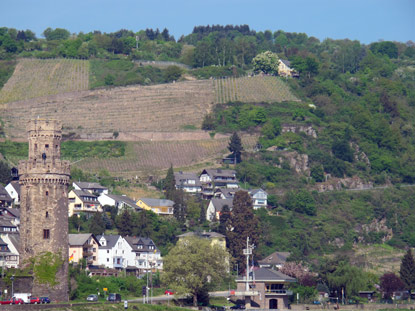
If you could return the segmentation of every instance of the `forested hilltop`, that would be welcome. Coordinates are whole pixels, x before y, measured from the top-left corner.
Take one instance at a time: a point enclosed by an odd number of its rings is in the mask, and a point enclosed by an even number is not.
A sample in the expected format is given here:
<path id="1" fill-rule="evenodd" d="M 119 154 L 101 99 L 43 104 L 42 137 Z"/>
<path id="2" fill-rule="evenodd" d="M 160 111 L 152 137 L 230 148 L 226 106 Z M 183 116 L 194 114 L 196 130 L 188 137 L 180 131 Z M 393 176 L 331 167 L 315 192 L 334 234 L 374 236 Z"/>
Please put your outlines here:
<path id="1" fill-rule="evenodd" d="M 259 212 L 261 238 L 256 250 L 261 258 L 276 250 L 292 252 L 294 258 L 314 262 L 315 268 L 324 268 L 316 258 L 325 254 L 341 252 L 338 262 L 350 255 L 353 264 L 366 268 L 371 257 L 368 250 L 365 254 L 350 251 L 357 246 L 383 244 L 383 254 L 394 248 L 415 247 L 414 222 L 415 197 L 413 185 L 415 181 L 415 43 L 380 41 L 365 45 L 357 41 L 327 39 L 322 41 L 302 33 L 290 33 L 279 30 L 259 32 L 243 26 L 196 26 L 192 33 L 175 40 L 166 28 L 162 31 L 150 29 L 138 31 L 122 30 L 108 34 L 99 32 L 72 34 L 66 29 L 46 29 L 42 40 L 29 31 L 0 28 L 0 86 L 4 85 L 12 74 L 17 62 L 22 62 L 22 58 L 39 59 L 60 58 L 81 59 L 84 67 L 89 66 L 89 84 L 85 82 L 81 90 L 134 84 L 149 85 L 179 81 L 174 87 L 183 89 L 188 80 L 204 80 L 212 78 L 215 92 L 208 90 L 206 94 L 215 94 L 215 99 L 209 99 L 209 109 L 197 110 L 194 124 L 186 124 L 186 130 L 204 129 L 213 136 L 225 133 L 252 134 L 256 142 L 242 151 L 241 161 L 234 166 L 242 187 L 251 188 L 263 187 L 270 195 L 269 202 L 274 209 Z M 178 231 L 169 224 L 163 223 L 166 234 L 161 236 L 156 229 L 160 225 L 153 214 L 152 222 L 135 229 L 134 234 L 149 234 L 165 251 L 171 246 Z M 186 202 L 188 210 L 186 230 L 209 229 L 200 215 L 207 202 L 195 202 L 190 199 Z M 281 77 L 276 65 L 279 60 L 288 60 L 299 77 Z M 0 151 L 8 160 L 20 153 L 13 154 L 12 142 Z M 87 174 L 82 177 L 108 182 L 108 175 Z M 375 273 L 385 272 L 385 268 L 372 267 Z M 239 90 L 249 87 L 250 98 Z M 278 93 L 265 99 L 269 89 Z M 131 144 L 126 143 L 125 151 L 131 151 Z M 99 165 L 111 162 L 104 158 Z M 94 161 L 102 155 L 94 155 Z M 83 154 L 78 158 L 89 158 Z M 120 88 L 112 93 L 122 92 Z"/>

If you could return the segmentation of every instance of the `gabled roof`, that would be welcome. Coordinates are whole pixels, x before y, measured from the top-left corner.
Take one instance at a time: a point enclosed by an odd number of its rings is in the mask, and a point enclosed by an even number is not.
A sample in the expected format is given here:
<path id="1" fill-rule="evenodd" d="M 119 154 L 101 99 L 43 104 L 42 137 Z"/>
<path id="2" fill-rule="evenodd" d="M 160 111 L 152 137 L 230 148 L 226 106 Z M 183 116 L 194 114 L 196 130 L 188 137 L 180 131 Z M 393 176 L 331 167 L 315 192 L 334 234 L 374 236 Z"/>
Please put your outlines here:
<path id="1" fill-rule="evenodd" d="M 137 237 L 133 237 L 127 236 L 128 237 L 124 237 L 124 238 L 129 244 L 135 252 L 155 252 L 153 251 L 159 252 L 159 250 L 154 243 L 150 238 Z M 154 250 L 149 248 L 150 246 L 154 246 Z M 142 248 L 138 248 L 139 245 L 142 245 Z"/>
<path id="2" fill-rule="evenodd" d="M 204 170 L 203 170 L 202 174 L 208 174 L 211 178 L 218 177 L 235 177 L 236 179 L 236 172 L 235 170 L 217 169 L 206 169 Z"/>
<path id="3" fill-rule="evenodd" d="M 201 186 L 201 183 L 199 178 L 195 173 L 185 172 L 180 172 L 182 171 L 174 173 L 175 181 L 176 185 L 179 186 L 191 186 L 196 187 Z M 194 184 L 188 183 L 187 180 L 194 180 L 195 182 Z"/>
<path id="4" fill-rule="evenodd" d="M 19 251 L 20 247 L 20 235 L 18 234 L 8 234 L 7 236 L 10 241 L 13 245 L 16 250 Z"/>
<path id="5" fill-rule="evenodd" d="M 217 193 L 222 193 L 225 197 L 226 199 L 230 199 L 234 197 L 235 193 L 241 189 L 239 188 L 219 188 L 214 192 Z"/>
<path id="6" fill-rule="evenodd" d="M 176 236 L 179 238 L 191 237 L 196 236 L 194 237 L 209 238 L 209 239 L 216 238 L 225 238 L 225 236 L 217 232 L 208 232 L 205 231 L 201 232 L 189 232 Z"/>
<path id="7" fill-rule="evenodd" d="M 138 200 L 140 200 L 150 207 L 158 207 L 162 206 L 167 207 L 172 207 L 174 206 L 174 202 L 170 200 L 164 199 L 145 198 L 141 198 Z"/>
<path id="8" fill-rule="evenodd" d="M 72 246 L 81 246 L 85 244 L 90 237 L 91 237 L 97 241 L 98 245 L 100 245 L 98 240 L 97 239 L 93 234 L 89 233 L 84 233 L 82 234 L 70 234 L 68 235 L 69 241 L 69 245 Z"/>
<path id="9" fill-rule="evenodd" d="M 97 200 L 92 200 L 89 198 L 98 198 L 97 196 L 89 192 L 82 190 L 72 189 L 74 190 L 72 190 L 75 194 L 82 202 L 87 203 L 98 203 L 99 205 L 99 201 Z"/>
<path id="10" fill-rule="evenodd" d="M 123 202 L 127 205 L 133 208 L 139 208 L 136 203 L 137 202 L 127 196 L 123 195 L 107 194 L 105 195 L 112 199 L 118 202 Z"/>
<path id="11" fill-rule="evenodd" d="M 285 263 L 287 258 L 290 256 L 290 252 L 278 252 L 276 251 L 265 258 L 257 262 L 261 265 L 269 264 L 267 265 L 278 265 L 283 264 Z"/>
<path id="12" fill-rule="evenodd" d="M 254 278 L 256 282 L 267 281 L 292 282 L 296 282 L 296 279 L 284 274 L 279 271 L 274 270 L 265 268 L 260 268 L 249 274 Z M 240 276 L 237 278 L 237 282 L 245 281 L 244 280 L 245 276 Z"/>
<path id="13" fill-rule="evenodd" d="M 228 206 L 231 210 L 233 206 L 233 197 L 232 199 L 228 199 L 212 198 L 211 201 L 214 207 L 216 212 L 218 212 L 222 211 L 222 210 L 225 205 L 229 205 Z"/>
<path id="14" fill-rule="evenodd" d="M 81 189 L 98 189 L 107 190 L 108 188 L 103 186 L 98 183 L 92 182 L 73 182 L 73 184 L 75 184 Z"/>
<path id="15" fill-rule="evenodd" d="M 10 253 L 10 252 L 9 248 L 6 242 L 1 238 L 0 239 L 0 247 L 3 248 L 1 247 L 6 247 L 6 250 L 1 250 L 0 248 L 0 252 L 2 255 Z"/>
<path id="16" fill-rule="evenodd" d="M 9 183 L 13 188 L 14 188 L 16 192 L 20 195 L 20 184 L 18 180 L 14 180 Z"/>
<path id="17" fill-rule="evenodd" d="M 5 216 L 15 218 L 20 218 L 20 209 L 18 208 L 5 207 L 1 207 L 0 210 L 1 211 L 0 214 L 1 216 Z"/>
<path id="18" fill-rule="evenodd" d="M 119 235 L 99 235 L 95 238 L 97 238 L 98 242 L 100 241 L 102 237 L 104 237 L 106 241 L 106 245 L 104 246 L 102 245 L 98 248 L 103 249 L 111 249 L 114 247 L 121 236 Z"/>
<path id="19" fill-rule="evenodd" d="M 290 67 L 290 61 L 282 59 L 280 59 L 281 62 L 288 67 Z"/>
<path id="20" fill-rule="evenodd" d="M 8 193 L 5 188 L 5 187 L 0 184 L 0 200 L 5 200 L 3 201 L 11 202 L 13 200 Z"/>
<path id="21" fill-rule="evenodd" d="M 12 220 L 12 218 L 8 217 L 0 217 L 0 227 L 12 227 L 17 228 L 17 226 L 16 226 L 11 222 Z"/>
<path id="22" fill-rule="evenodd" d="M 260 192 L 264 192 L 267 196 L 268 194 L 265 190 L 261 189 L 252 189 L 254 190 L 249 190 L 249 194 L 252 196 L 253 196 L 257 193 Z"/>

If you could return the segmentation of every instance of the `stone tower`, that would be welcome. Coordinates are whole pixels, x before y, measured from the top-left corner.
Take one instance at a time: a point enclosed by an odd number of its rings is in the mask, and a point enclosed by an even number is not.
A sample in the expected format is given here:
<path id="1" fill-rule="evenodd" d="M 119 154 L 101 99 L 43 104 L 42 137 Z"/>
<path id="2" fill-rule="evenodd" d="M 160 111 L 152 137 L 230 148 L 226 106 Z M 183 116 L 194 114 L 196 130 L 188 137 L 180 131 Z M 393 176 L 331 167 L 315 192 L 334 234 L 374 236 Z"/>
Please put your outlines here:
<path id="1" fill-rule="evenodd" d="M 35 274 L 32 292 L 34 296 L 48 295 L 52 299 L 56 301 L 68 301 L 68 188 L 70 176 L 70 166 L 69 161 L 60 160 L 61 151 L 62 125 L 57 121 L 36 119 L 28 122 L 27 128 L 29 144 L 29 160 L 19 162 L 19 178 L 21 186 L 21 214 L 20 237 L 21 245 L 20 262 L 23 267 L 30 258 L 37 258 L 41 255 L 49 252 L 55 255 L 54 260 L 60 258 L 61 262 L 55 277 L 56 284 L 52 286 L 49 282 L 45 284 L 38 281 Z"/>

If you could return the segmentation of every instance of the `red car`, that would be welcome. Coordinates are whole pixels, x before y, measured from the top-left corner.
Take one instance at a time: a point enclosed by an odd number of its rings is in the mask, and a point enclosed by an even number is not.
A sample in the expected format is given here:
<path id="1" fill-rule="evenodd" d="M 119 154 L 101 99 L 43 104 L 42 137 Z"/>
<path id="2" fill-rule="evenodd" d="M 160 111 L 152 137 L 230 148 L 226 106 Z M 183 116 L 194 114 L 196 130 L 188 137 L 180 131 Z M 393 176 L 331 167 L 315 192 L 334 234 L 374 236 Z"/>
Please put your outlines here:
<path id="1" fill-rule="evenodd" d="M 171 290 L 166 290 L 164 294 L 167 295 L 174 295 L 174 292 L 170 291 Z"/>
<path id="2" fill-rule="evenodd" d="M 24 301 L 20 298 L 10 298 L 12 299 L 8 299 L 0 301 L 0 304 L 3 305 L 3 304 L 6 305 L 17 304 L 21 305 L 19 304 L 24 304 Z"/>
<path id="3" fill-rule="evenodd" d="M 30 297 L 30 304 L 38 304 L 42 303 L 41 299 L 38 297 Z"/>

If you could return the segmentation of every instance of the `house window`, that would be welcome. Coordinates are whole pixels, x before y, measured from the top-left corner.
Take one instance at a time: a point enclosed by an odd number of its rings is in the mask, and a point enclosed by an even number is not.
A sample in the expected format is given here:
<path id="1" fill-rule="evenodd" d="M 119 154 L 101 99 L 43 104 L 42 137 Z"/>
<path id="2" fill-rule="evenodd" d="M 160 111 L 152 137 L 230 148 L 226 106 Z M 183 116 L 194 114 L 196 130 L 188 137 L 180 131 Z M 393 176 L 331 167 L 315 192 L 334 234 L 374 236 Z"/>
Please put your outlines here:
<path id="1" fill-rule="evenodd" d="M 93 248 L 93 252 L 96 252 L 96 248 Z"/>
<path id="2" fill-rule="evenodd" d="M 96 256 L 93 256 L 93 260 L 95 261 L 96 260 Z"/>
<path id="3" fill-rule="evenodd" d="M 120 259 L 121 258 L 117 258 L 117 264 L 121 264 Z"/>
<path id="4" fill-rule="evenodd" d="M 50 237 L 50 233 L 49 229 L 44 229 L 43 232 L 43 239 L 49 239 Z"/>
<path id="5" fill-rule="evenodd" d="M 107 262 L 109 262 L 109 258 L 107 258 Z"/>
<path id="6" fill-rule="evenodd" d="M 109 254 L 109 250 L 107 250 L 107 254 Z"/>

